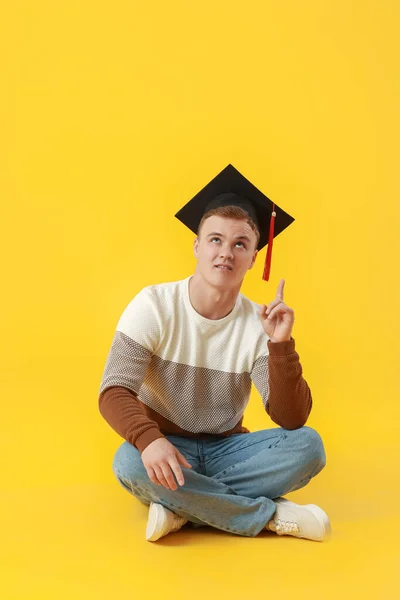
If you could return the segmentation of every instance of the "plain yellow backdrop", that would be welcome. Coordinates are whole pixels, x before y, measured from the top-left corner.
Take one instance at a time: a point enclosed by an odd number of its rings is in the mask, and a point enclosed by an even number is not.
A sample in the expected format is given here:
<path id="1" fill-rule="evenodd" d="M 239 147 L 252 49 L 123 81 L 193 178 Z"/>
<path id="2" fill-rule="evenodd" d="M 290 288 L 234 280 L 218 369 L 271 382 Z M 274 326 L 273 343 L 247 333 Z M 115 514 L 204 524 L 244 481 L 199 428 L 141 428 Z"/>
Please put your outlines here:
<path id="1" fill-rule="evenodd" d="M 400 591 L 399 374 L 399 144 L 399 3 L 394 1 L 224 1 L 114 2 L 37 0 L 2 3 L 0 23 L 0 164 L 2 284 L 1 305 L 1 561 L 0 597 L 8 599 L 130 598 L 265 598 L 275 593 L 282 598 L 396 598 Z M 314 408 L 308 423 L 324 437 L 328 458 L 326 470 L 292 499 L 320 504 L 332 518 L 333 537 L 326 545 L 275 536 L 246 539 L 211 530 L 179 532 L 154 545 L 144 541 L 146 509 L 117 486 L 110 469 L 113 454 L 121 440 L 98 415 L 97 400 L 100 380 L 117 321 L 131 298 L 145 285 L 184 278 L 194 270 L 193 237 L 172 215 L 227 164 L 231 163 L 297 220 L 275 240 L 270 283 L 262 282 L 263 251 L 241 290 L 258 303 L 270 302 L 282 277 L 286 279 L 286 301 L 296 312 L 294 335 L 306 378 L 313 392 Z M 244 422 L 252 430 L 272 426 L 254 392 Z"/>

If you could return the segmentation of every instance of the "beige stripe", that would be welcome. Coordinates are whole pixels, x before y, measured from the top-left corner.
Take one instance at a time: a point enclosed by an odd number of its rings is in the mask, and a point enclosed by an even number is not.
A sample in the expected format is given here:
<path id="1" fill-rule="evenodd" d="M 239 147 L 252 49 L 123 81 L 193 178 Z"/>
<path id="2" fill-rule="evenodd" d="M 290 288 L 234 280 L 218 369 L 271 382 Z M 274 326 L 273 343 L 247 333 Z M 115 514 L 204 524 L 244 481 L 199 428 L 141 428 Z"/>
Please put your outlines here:
<path id="1" fill-rule="evenodd" d="M 124 334 L 149 351 L 167 361 L 210 369 L 215 369 L 230 373 L 251 372 L 258 357 L 268 354 L 267 339 L 258 317 L 258 306 L 241 295 L 233 318 L 216 320 L 205 319 L 195 312 L 192 307 L 190 311 L 185 303 L 184 286 L 188 283 L 184 281 L 178 286 L 158 286 L 142 290 L 130 303 L 118 322 L 117 330 Z"/>

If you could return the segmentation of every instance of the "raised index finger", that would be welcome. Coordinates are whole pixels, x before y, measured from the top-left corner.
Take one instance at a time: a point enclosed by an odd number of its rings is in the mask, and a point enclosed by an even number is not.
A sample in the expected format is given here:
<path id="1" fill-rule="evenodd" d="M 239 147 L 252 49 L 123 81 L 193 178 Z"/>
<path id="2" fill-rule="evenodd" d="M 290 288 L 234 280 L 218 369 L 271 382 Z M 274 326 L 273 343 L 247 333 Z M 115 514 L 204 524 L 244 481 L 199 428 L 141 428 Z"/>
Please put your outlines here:
<path id="1" fill-rule="evenodd" d="M 284 297 L 284 290 L 285 280 L 283 279 L 281 279 L 279 283 L 276 298 L 279 300 L 283 301 Z"/>

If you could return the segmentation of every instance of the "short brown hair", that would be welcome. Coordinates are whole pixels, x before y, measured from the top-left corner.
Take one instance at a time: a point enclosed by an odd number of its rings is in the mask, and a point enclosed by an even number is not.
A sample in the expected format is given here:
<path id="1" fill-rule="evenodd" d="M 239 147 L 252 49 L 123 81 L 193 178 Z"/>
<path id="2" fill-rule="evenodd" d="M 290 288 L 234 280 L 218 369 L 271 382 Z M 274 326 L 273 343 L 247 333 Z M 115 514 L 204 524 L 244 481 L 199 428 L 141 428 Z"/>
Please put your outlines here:
<path id="1" fill-rule="evenodd" d="M 226 206 L 218 207 L 209 211 L 203 215 L 198 227 L 197 235 L 199 235 L 202 226 L 205 220 L 212 216 L 219 216 L 234 219 L 241 220 L 245 220 L 246 222 L 254 232 L 257 238 L 256 247 L 258 246 L 260 237 L 260 233 L 257 226 L 253 220 L 245 210 L 237 206 L 233 205 L 228 205 Z"/>

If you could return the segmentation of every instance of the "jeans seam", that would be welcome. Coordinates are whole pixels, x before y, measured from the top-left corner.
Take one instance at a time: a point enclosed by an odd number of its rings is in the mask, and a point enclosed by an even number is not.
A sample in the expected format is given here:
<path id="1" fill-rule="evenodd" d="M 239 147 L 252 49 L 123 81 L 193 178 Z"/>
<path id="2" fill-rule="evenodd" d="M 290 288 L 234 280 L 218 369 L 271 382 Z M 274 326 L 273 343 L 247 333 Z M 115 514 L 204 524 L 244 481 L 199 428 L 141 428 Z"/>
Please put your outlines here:
<path id="1" fill-rule="evenodd" d="M 253 446 L 261 443 L 265 443 L 265 440 L 259 440 L 254 442 L 253 442 L 236 449 L 216 455 L 213 455 L 213 459 L 215 458 L 219 458 L 222 456 L 226 456 L 239 451 L 242 450 L 247 449 Z M 275 437 L 278 439 L 270 446 L 267 448 L 273 448 L 277 446 L 281 441 L 287 438 L 287 435 L 284 433 L 282 433 Z"/>
<path id="2" fill-rule="evenodd" d="M 253 459 L 257 454 L 256 454 L 247 458 L 232 465 L 231 465 L 221 472 L 217 473 L 211 477 L 218 479 L 219 476 L 224 476 L 231 471 L 233 471 L 239 464 L 242 465 L 249 461 Z M 272 446 L 269 447 L 265 449 L 269 449 L 274 448 L 279 444 L 282 439 L 286 439 L 287 436 L 285 434 L 281 434 L 278 441 Z"/>

